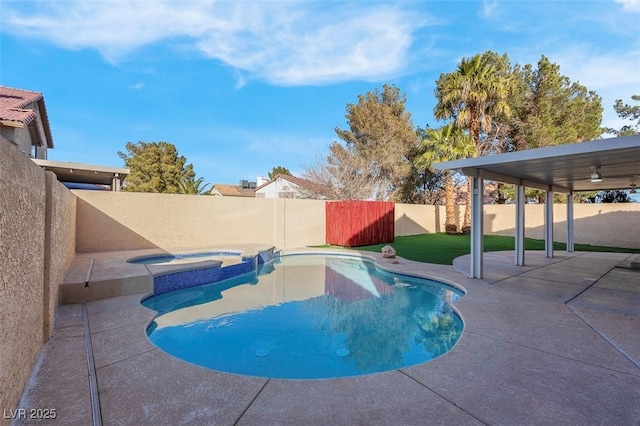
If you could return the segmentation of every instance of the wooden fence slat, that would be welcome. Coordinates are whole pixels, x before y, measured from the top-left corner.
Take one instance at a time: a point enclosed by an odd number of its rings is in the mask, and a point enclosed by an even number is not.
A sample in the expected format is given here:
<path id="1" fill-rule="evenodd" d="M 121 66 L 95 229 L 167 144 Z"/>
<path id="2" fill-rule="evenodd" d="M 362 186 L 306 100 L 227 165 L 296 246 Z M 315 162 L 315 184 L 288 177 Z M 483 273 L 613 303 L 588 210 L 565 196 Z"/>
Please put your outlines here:
<path id="1" fill-rule="evenodd" d="M 394 242 L 394 216 L 395 204 L 391 202 L 371 201 L 335 201 L 326 203 L 325 215 L 326 219 L 326 242 L 330 244 L 351 247 Z"/>

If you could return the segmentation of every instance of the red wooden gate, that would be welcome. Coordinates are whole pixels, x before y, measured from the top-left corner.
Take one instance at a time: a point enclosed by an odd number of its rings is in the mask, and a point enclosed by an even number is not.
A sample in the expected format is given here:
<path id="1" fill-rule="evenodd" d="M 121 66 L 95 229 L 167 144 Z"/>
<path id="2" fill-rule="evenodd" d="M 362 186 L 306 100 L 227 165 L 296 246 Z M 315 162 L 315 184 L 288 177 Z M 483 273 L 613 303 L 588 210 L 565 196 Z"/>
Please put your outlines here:
<path id="1" fill-rule="evenodd" d="M 370 201 L 331 201 L 326 203 L 326 240 L 328 244 L 350 247 L 386 243 L 394 242 L 394 214 L 395 206 L 394 202 Z"/>

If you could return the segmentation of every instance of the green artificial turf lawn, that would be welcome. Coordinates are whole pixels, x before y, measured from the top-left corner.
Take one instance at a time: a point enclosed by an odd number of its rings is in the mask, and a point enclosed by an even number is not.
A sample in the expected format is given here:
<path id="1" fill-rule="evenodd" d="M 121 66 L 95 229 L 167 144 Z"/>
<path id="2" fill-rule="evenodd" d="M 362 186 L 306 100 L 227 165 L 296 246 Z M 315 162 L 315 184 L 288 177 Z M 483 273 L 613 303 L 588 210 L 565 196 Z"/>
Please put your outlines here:
<path id="1" fill-rule="evenodd" d="M 470 235 L 451 235 L 443 233 L 435 233 L 396 237 L 394 242 L 389 244 L 396 250 L 397 255 L 403 258 L 416 261 L 450 265 L 456 257 L 470 253 Z M 505 236 L 484 235 L 484 252 L 494 251 L 514 250 L 515 244 L 514 237 Z M 640 253 L 640 250 L 636 249 L 595 246 L 583 244 L 574 244 L 575 251 L 611 252 Z M 525 238 L 525 250 L 544 250 L 544 240 Z M 353 249 L 376 252 L 380 252 L 381 248 L 388 244 L 378 244 L 369 246 L 353 247 Z M 555 242 L 553 250 L 566 251 L 566 244 Z"/>

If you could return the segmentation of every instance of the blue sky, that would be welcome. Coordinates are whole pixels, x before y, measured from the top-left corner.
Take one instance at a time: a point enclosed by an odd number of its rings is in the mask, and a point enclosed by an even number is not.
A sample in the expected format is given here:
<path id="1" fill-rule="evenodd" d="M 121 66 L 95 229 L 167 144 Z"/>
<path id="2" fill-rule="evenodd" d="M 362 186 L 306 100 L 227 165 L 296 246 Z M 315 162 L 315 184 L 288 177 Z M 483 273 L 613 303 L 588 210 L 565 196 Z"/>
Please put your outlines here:
<path id="1" fill-rule="evenodd" d="M 271 1 L 63 0 L 0 0 L 0 84 L 44 93 L 55 145 L 48 158 L 52 160 L 114 166 L 124 165 L 117 155 L 129 141 L 168 141 L 175 145 L 207 183 L 232 183 L 265 175 L 279 164 L 298 174 L 319 155 L 326 155 L 328 145 L 336 139 L 334 127 L 346 128 L 345 105 L 357 102 L 357 95 L 389 83 L 398 85 L 407 97 L 414 125 L 438 125 L 433 116 L 435 82 L 440 74 L 454 71 L 460 59 L 489 50 L 508 54 L 513 64 L 536 63 L 542 54 L 561 66 L 561 73 L 603 96 L 604 126 L 621 127 L 612 107 L 616 98 L 630 102 L 631 94 L 640 94 L 640 0 L 590 1 L 361 1 Z"/>

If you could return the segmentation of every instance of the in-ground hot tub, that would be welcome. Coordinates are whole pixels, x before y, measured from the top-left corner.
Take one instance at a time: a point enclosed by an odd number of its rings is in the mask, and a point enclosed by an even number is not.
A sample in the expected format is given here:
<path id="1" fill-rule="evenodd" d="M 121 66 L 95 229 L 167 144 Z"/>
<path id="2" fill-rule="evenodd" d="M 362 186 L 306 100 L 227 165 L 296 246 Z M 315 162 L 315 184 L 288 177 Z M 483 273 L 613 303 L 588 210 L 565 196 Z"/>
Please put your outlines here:
<path id="1" fill-rule="evenodd" d="M 207 252 L 188 253 L 168 254 L 158 254 L 134 257 L 127 260 L 127 263 L 153 265 L 165 265 L 191 263 L 209 260 L 231 260 L 235 259 L 240 260 L 242 259 L 242 252 L 222 251 L 209 251 Z"/>

